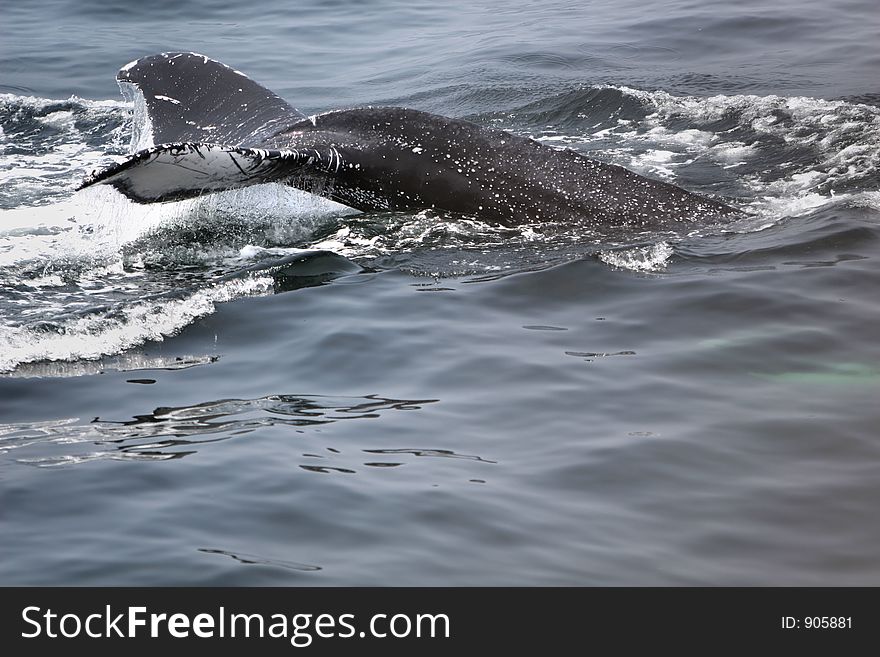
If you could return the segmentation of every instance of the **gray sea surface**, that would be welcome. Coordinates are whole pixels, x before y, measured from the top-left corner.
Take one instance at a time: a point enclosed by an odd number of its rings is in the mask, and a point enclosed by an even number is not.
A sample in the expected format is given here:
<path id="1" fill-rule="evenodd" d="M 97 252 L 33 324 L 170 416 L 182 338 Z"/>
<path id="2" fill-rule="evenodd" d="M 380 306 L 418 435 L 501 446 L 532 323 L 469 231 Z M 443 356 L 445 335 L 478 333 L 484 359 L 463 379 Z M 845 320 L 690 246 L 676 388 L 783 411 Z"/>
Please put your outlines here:
<path id="1" fill-rule="evenodd" d="M 3 3 L 0 18 L 0 585 L 766 585 L 880 585 L 880 341 L 880 17 L 875 0 L 517 2 L 277 1 L 256 4 L 47 0 Z M 747 213 L 733 224 L 697 226 L 693 231 L 623 233 L 561 222 L 508 228 L 440 213 L 349 213 L 304 193 L 270 185 L 172 204 L 136 206 L 110 189 L 74 191 L 87 172 L 127 153 L 139 113 L 118 94 L 115 71 L 137 57 L 170 50 L 196 51 L 228 63 L 308 113 L 361 105 L 400 105 L 472 120 L 587 154 L 731 203 Z"/>

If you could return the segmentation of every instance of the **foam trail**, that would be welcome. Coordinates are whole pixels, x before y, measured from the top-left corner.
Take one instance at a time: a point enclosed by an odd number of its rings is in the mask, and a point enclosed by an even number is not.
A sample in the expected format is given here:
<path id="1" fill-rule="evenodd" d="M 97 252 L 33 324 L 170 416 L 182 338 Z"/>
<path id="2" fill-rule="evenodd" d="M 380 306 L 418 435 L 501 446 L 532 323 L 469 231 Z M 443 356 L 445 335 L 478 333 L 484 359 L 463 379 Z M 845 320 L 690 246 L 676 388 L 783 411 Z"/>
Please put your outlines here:
<path id="1" fill-rule="evenodd" d="M 266 294 L 272 290 L 273 281 L 271 277 L 256 277 L 222 282 L 177 299 L 154 300 L 128 304 L 114 312 L 108 312 L 72 320 L 56 330 L 17 326 L 0 326 L 0 372 L 10 372 L 19 364 L 42 361 L 94 360 L 106 355 L 121 352 L 149 341 L 162 341 L 198 319 L 214 312 L 216 304 L 247 296 Z"/>

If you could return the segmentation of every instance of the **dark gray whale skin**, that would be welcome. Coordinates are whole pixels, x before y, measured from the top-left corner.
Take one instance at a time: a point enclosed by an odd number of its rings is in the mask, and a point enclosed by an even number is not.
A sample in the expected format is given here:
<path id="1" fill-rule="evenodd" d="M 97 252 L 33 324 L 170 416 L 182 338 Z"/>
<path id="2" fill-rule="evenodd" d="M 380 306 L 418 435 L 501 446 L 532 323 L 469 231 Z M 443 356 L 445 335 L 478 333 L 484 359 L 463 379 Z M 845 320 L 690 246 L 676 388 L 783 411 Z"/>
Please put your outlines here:
<path id="1" fill-rule="evenodd" d="M 137 90 L 143 97 L 156 146 L 134 154 L 127 161 L 91 175 L 82 186 L 108 182 L 137 202 L 176 200 L 208 192 L 266 182 L 282 182 L 364 211 L 389 211 L 433 208 L 508 225 L 547 222 L 588 222 L 610 227 L 650 228 L 715 220 L 739 212 L 726 204 L 635 173 L 624 168 L 585 157 L 573 150 L 552 148 L 534 140 L 462 120 L 399 107 L 368 107 L 333 111 L 308 118 L 272 92 L 219 62 L 195 53 L 161 53 L 130 63 L 116 75 L 125 94 Z M 179 166 L 181 175 L 170 182 L 158 178 L 160 165 Z M 226 166 L 230 171 L 220 171 L 206 153 Z"/>

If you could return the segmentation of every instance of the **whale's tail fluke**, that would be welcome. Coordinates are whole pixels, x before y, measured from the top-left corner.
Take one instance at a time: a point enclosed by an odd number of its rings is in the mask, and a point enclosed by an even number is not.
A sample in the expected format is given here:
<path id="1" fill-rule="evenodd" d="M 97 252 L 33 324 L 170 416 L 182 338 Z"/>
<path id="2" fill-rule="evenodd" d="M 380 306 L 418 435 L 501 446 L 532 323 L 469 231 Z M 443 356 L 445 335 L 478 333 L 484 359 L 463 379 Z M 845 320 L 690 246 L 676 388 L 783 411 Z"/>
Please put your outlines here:
<path id="1" fill-rule="evenodd" d="M 139 203 L 150 203 L 182 200 L 204 194 L 252 185 L 286 180 L 305 171 L 332 171 L 339 166 L 340 156 L 334 148 L 314 149 L 262 149 L 189 142 L 158 145 L 135 153 L 119 164 L 94 172 L 85 179 L 79 189 L 100 183 L 111 185 L 130 199 Z"/>
<path id="2" fill-rule="evenodd" d="M 116 75 L 125 96 L 144 106 L 143 126 L 136 126 L 138 150 L 121 162 L 89 175 L 78 189 L 101 183 L 110 185 L 138 203 L 173 201 L 249 185 L 286 180 L 300 171 L 331 171 L 339 166 L 339 153 L 331 147 L 301 149 L 264 147 L 274 134 L 307 119 L 304 115 L 278 96 L 232 68 L 200 54 L 173 52 L 149 56 L 127 64 Z"/>
<path id="3" fill-rule="evenodd" d="M 151 138 L 140 146 L 149 146 L 168 143 L 197 142 L 251 147 L 260 145 L 274 133 L 306 118 L 305 116 L 277 95 L 226 65 L 199 54 L 175 52 L 152 55 L 127 64 L 117 74 L 117 80 L 126 96 L 143 95 Z"/>

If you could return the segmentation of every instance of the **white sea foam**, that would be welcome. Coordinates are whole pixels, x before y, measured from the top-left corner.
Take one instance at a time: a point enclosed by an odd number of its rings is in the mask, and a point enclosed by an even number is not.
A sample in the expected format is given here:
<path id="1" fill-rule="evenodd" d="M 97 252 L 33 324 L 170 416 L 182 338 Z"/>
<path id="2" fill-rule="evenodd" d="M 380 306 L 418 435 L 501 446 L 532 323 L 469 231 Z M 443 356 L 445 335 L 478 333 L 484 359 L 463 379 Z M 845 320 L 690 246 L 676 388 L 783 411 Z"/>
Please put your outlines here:
<path id="1" fill-rule="evenodd" d="M 724 168 L 730 168 L 742 165 L 755 156 L 757 153 L 755 146 L 736 141 L 715 144 L 710 151 L 711 158 L 723 164 Z"/>
<path id="2" fill-rule="evenodd" d="M 748 125 L 755 133 L 757 138 L 774 137 L 791 144 L 815 148 L 819 159 L 810 169 L 820 174 L 814 181 L 814 186 L 820 183 L 841 183 L 854 176 L 866 177 L 876 174 L 880 152 L 880 108 L 868 105 L 806 97 L 758 96 L 753 95 L 725 96 L 721 95 L 705 98 L 675 96 L 661 91 L 649 92 L 622 87 L 622 91 L 641 100 L 655 111 L 646 121 L 659 127 L 661 137 L 666 130 L 665 123 L 671 119 L 687 118 L 699 122 L 720 121 L 735 114 L 739 126 Z M 731 153 L 729 147 L 752 146 L 739 143 L 728 143 L 727 147 L 714 146 L 713 151 L 726 160 Z M 716 137 L 695 139 L 695 145 L 706 146 Z M 755 151 L 743 150 L 733 151 L 738 158 L 750 155 Z M 692 131 L 685 130 L 677 133 L 676 140 Z"/>
<path id="3" fill-rule="evenodd" d="M 56 330 L 34 328 L 23 326 L 0 326 L 0 372 L 12 371 L 19 364 L 37 361 L 94 360 L 106 355 L 120 352 L 150 340 L 160 341 L 176 333 L 197 319 L 212 313 L 216 304 L 242 297 L 263 294 L 272 290 L 272 277 L 255 277 L 222 282 L 197 291 L 182 298 L 144 301 L 127 304 L 116 313 L 102 313 L 69 321 Z"/>
<path id="4" fill-rule="evenodd" d="M 601 261 L 616 268 L 640 272 L 654 272 L 664 270 L 673 254 L 673 247 L 665 241 L 656 244 L 619 250 L 601 251 L 598 256 Z"/>

